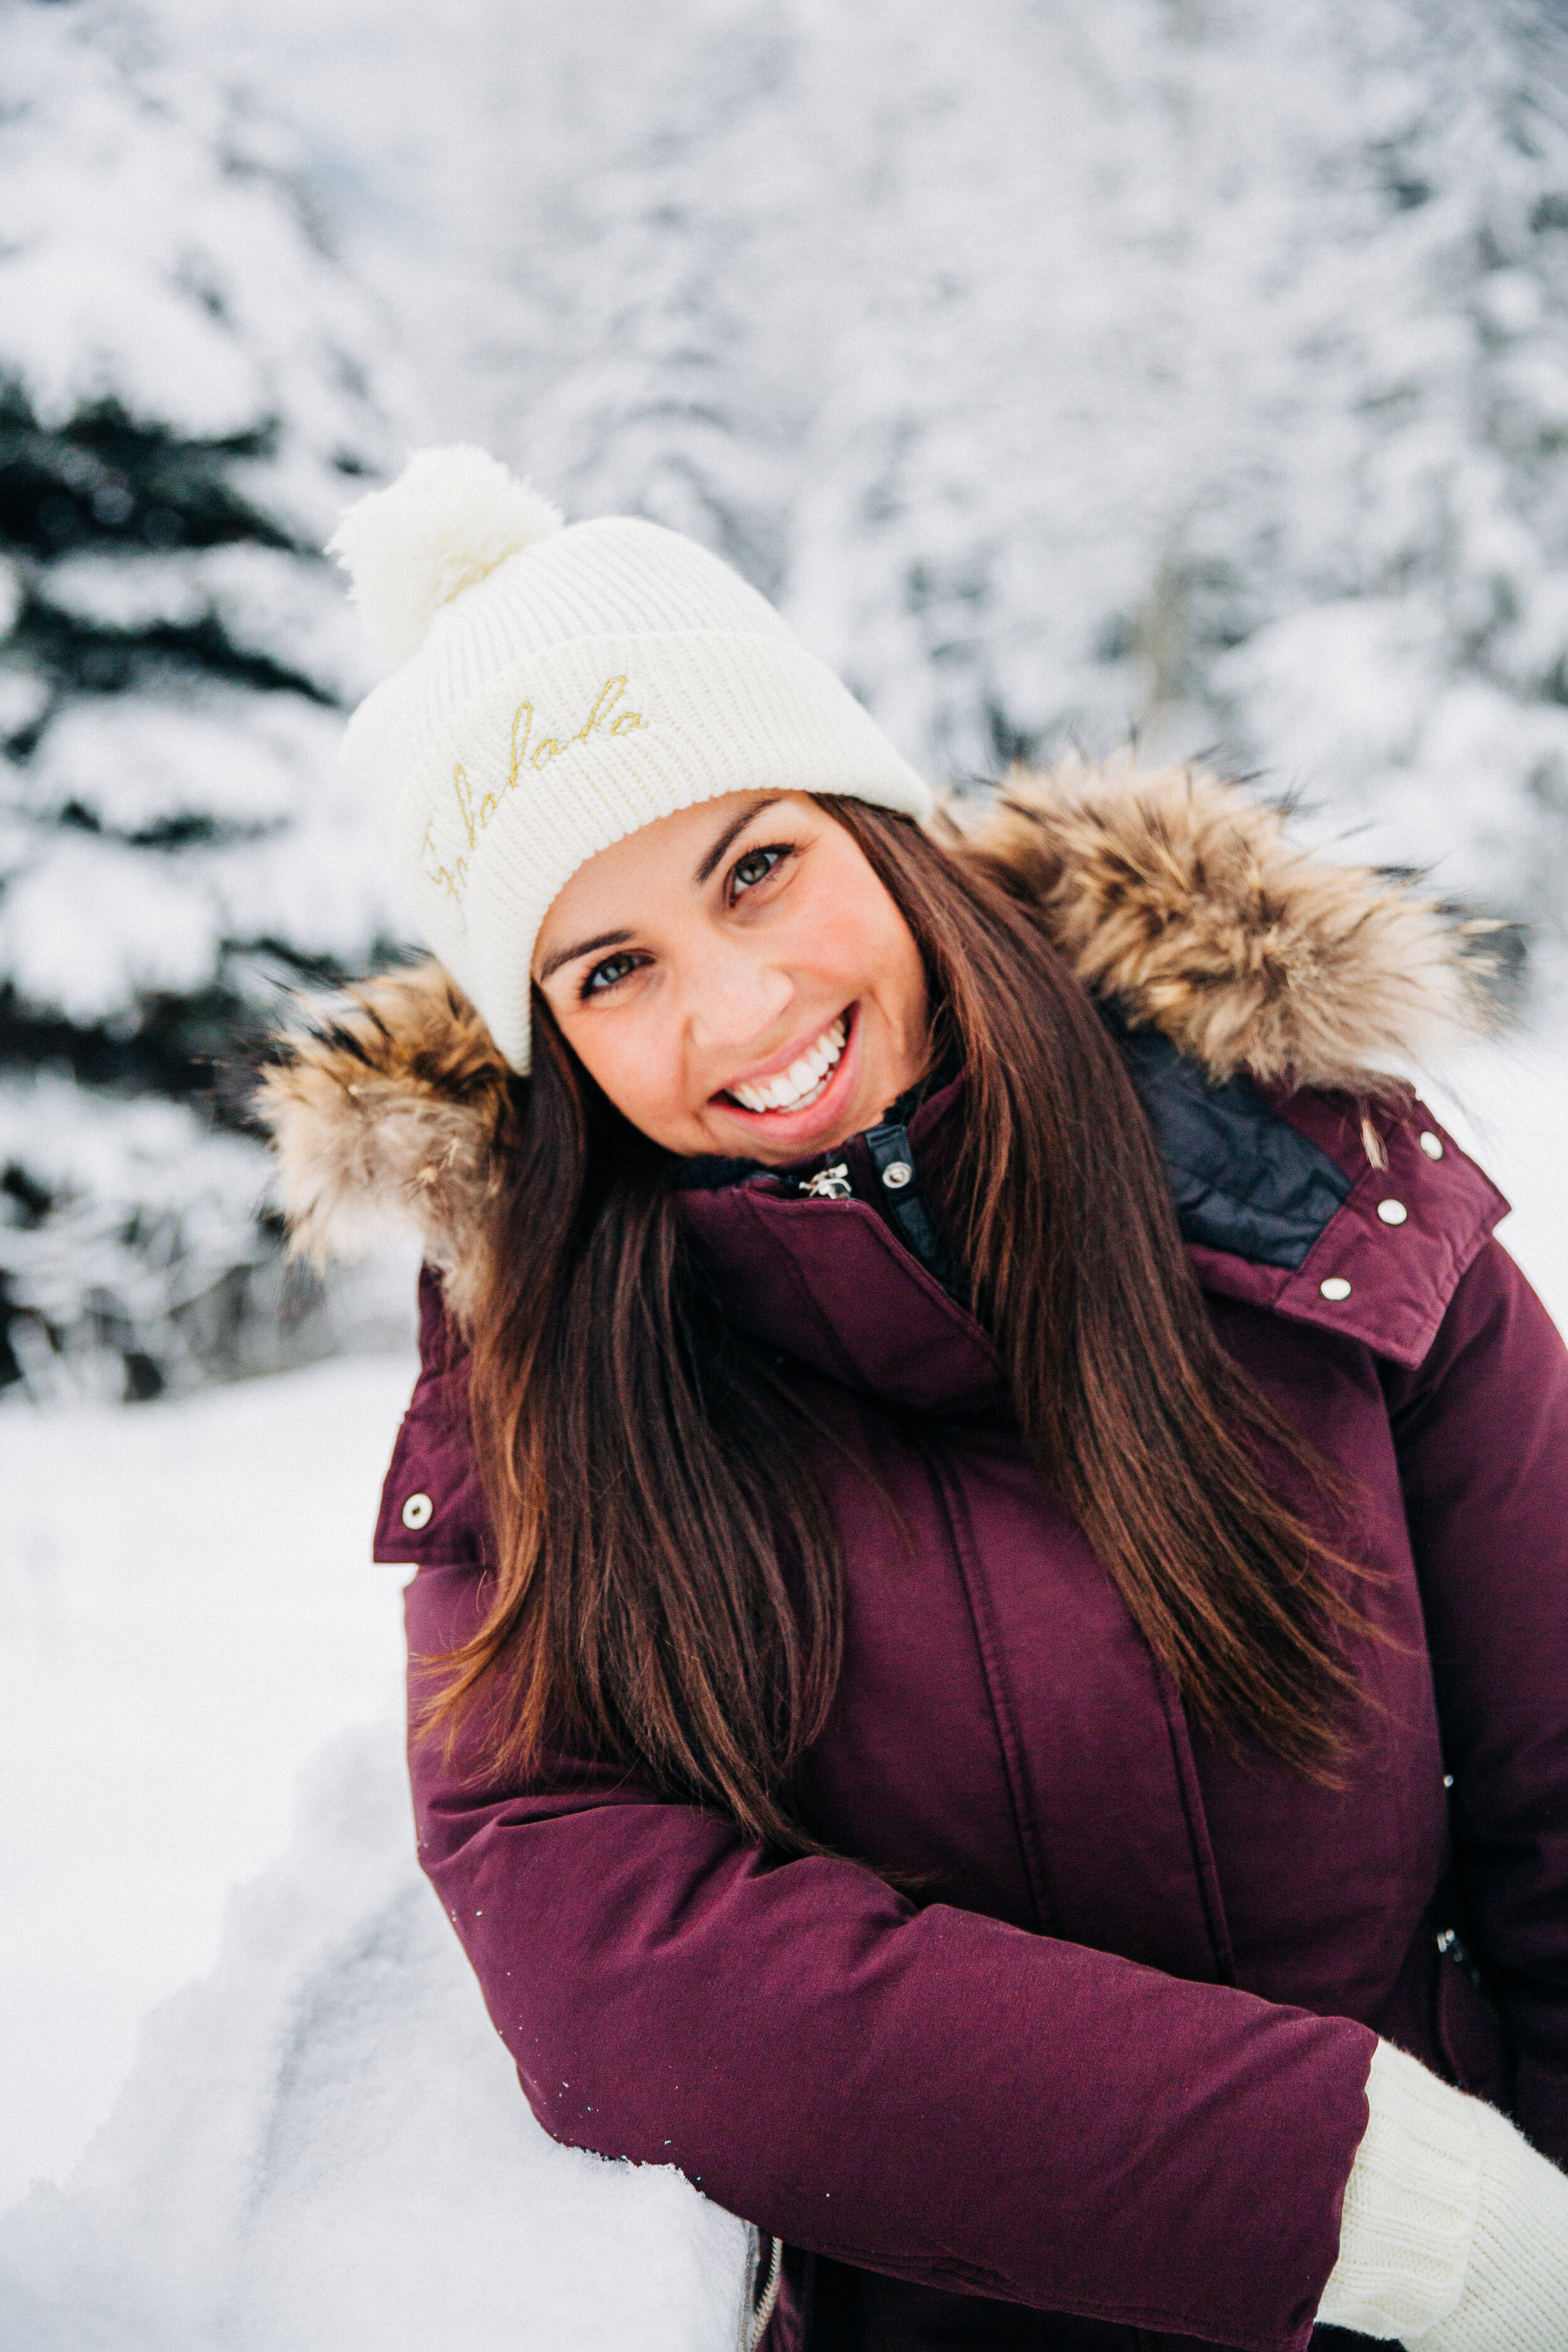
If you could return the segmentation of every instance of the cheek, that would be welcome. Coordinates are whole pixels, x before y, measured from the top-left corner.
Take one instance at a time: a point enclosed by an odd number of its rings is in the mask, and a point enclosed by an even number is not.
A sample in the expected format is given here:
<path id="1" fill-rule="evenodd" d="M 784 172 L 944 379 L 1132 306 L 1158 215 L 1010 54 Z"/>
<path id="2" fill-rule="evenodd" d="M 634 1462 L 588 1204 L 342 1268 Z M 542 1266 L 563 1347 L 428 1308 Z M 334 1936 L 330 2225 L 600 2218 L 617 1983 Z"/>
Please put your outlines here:
<path id="1" fill-rule="evenodd" d="M 653 1034 L 639 1035 L 633 1034 L 644 1025 L 587 1016 L 577 1022 L 569 1039 L 584 1067 L 610 1099 L 635 1119 L 637 1105 L 646 1099 L 657 1099 L 663 1091 L 656 1024 L 645 1024 Z"/>
<path id="2" fill-rule="evenodd" d="M 680 1127 L 694 1107 L 686 1100 L 686 1080 L 679 1037 L 673 1023 L 662 1022 L 653 1007 L 645 1017 L 629 1020 L 613 1016 L 599 1019 L 588 1013 L 563 1024 L 568 1042 L 587 1073 L 626 1118 L 652 1139 L 680 1149 Z"/>
<path id="3" fill-rule="evenodd" d="M 905 920 L 889 899 L 887 910 L 881 950 L 889 976 L 889 993 L 890 1007 L 910 1025 L 924 1028 L 927 1008 L 927 981 L 920 949 Z"/>
<path id="4" fill-rule="evenodd" d="M 870 877 L 870 887 L 858 891 L 839 908 L 824 939 L 832 959 L 831 968 L 844 994 L 873 999 L 895 1024 L 914 1028 L 923 1025 L 926 987 L 920 950 L 903 918 L 890 896 Z"/>
<path id="5" fill-rule="evenodd" d="M 914 944 L 894 904 L 873 882 L 871 887 L 839 887 L 803 905 L 794 938 L 782 945 L 784 961 L 848 998 L 871 994 L 885 995 L 894 973 L 900 973 Z"/>

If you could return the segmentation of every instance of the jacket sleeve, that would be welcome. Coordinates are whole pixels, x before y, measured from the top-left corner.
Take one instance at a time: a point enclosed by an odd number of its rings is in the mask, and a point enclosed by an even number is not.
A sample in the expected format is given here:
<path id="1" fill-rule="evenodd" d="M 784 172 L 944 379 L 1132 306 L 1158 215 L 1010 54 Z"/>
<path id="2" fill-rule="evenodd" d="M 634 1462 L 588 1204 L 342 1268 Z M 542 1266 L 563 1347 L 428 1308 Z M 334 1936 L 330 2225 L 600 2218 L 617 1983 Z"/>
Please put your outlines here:
<path id="1" fill-rule="evenodd" d="M 912 2282 L 1273 2352 L 1303 2347 L 1339 2244 L 1341 2198 L 1367 2117 L 1364 2086 L 1376 2041 L 1366 2029 L 1161 1972 L 940 1904 L 920 1908 L 852 1861 L 772 1858 L 721 1818 L 660 1799 L 621 1773 L 560 1757 L 525 1785 L 500 1786 L 468 1755 L 416 1737 L 410 1753 L 421 1861 L 460 1937 L 538 2119 L 555 2138 L 605 2156 L 677 2167 L 720 2204 L 797 2246 Z M 383 1519 L 383 1556 L 422 1562 L 406 1596 L 412 1655 L 427 1661 L 465 1635 L 481 1605 L 485 1538 L 453 1427 L 452 1374 L 435 1346 L 395 1458 Z"/>
<path id="2" fill-rule="evenodd" d="M 1426 1616 L 1451 1800 L 1455 1866 L 1468 1942 L 1509 2028 L 1516 2059 L 1515 2115 L 1531 2139 L 1560 2162 L 1568 2161 L 1568 1351 L 1535 1294 L 1500 1244 L 1489 1241 L 1459 1283 L 1434 1345 L 1417 1372 L 1389 1371 L 1385 1382 Z"/>

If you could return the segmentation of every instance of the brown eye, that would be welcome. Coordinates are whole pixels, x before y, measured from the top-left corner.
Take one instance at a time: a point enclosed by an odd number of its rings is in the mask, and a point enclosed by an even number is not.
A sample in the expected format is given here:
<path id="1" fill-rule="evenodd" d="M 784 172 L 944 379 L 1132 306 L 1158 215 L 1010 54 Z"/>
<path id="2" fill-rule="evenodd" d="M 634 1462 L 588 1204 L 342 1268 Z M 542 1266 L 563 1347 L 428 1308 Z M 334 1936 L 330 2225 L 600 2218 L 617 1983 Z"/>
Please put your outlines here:
<path id="1" fill-rule="evenodd" d="M 581 992 L 584 997 L 597 992 L 604 992 L 616 985 L 637 967 L 637 959 L 631 954 L 623 952 L 607 959 L 592 969 L 584 980 Z"/>
<path id="2" fill-rule="evenodd" d="M 785 853 L 783 846 L 768 846 L 748 852 L 736 863 L 731 876 L 731 896 L 734 898 L 764 879 L 773 869 Z"/>

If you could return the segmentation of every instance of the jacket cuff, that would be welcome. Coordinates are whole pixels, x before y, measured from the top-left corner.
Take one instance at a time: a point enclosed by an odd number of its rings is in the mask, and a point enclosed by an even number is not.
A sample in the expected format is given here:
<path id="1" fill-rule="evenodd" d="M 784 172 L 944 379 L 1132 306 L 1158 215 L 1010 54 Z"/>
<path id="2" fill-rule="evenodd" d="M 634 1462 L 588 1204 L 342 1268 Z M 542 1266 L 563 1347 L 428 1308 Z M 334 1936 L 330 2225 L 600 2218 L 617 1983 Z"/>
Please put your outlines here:
<path id="1" fill-rule="evenodd" d="M 1415 2061 L 1381 2040 L 1373 2054 L 1366 2086 L 1370 2120 L 1349 2176 L 1344 2198 L 1339 2255 L 1317 2314 L 1320 2322 L 1387 2340 L 1416 2338 L 1452 2313 L 1459 2302 L 1475 2236 L 1481 2186 L 1481 2109 Z"/>

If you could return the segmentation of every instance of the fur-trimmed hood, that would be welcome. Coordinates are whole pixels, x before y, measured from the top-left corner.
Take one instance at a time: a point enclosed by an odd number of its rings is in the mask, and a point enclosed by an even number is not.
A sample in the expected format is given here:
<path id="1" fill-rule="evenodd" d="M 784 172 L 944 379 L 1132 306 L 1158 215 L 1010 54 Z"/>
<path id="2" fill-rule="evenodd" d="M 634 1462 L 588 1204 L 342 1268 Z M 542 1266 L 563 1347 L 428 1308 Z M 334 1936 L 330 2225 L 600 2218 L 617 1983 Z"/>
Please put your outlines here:
<path id="1" fill-rule="evenodd" d="M 1285 815 L 1195 766 L 1142 772 L 1127 757 L 1093 766 L 1073 759 L 1045 772 L 1018 772 L 979 820 L 946 819 L 1013 892 L 1041 906 L 1062 953 L 1087 987 L 1116 1001 L 1131 1025 L 1159 1030 L 1216 1084 L 1244 1072 L 1267 1084 L 1373 1095 L 1387 1087 L 1387 1066 L 1415 1061 L 1447 1032 L 1477 1026 L 1480 996 L 1466 965 L 1466 939 L 1434 906 L 1366 871 L 1304 853 L 1287 839 Z M 460 1317 L 478 1239 L 498 1189 L 498 1137 L 510 1072 L 477 1011 L 433 959 L 386 973 L 330 1000 L 306 1003 L 258 1089 L 256 1108 L 276 1147 L 279 1191 L 296 1252 L 317 1262 L 364 1254 L 395 1225 L 416 1228 Z"/>

